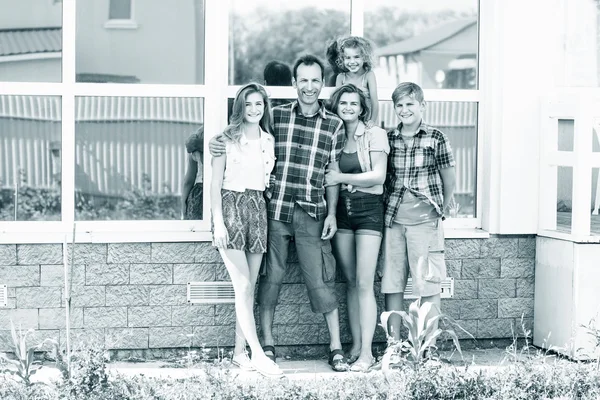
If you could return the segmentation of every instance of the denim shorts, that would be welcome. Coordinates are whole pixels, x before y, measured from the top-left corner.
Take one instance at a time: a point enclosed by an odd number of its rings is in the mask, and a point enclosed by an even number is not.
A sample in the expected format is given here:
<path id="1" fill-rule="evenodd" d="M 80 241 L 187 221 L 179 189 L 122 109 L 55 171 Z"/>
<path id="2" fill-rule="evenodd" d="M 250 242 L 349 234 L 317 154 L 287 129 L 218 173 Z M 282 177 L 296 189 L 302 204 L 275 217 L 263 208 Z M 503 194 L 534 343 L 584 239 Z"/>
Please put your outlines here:
<path id="1" fill-rule="evenodd" d="M 368 230 L 378 232 L 382 235 L 384 227 L 384 209 L 383 196 L 379 195 L 359 192 L 350 193 L 346 191 L 342 191 L 338 200 L 336 215 L 338 230 L 349 230 L 355 232 L 361 230 Z"/>

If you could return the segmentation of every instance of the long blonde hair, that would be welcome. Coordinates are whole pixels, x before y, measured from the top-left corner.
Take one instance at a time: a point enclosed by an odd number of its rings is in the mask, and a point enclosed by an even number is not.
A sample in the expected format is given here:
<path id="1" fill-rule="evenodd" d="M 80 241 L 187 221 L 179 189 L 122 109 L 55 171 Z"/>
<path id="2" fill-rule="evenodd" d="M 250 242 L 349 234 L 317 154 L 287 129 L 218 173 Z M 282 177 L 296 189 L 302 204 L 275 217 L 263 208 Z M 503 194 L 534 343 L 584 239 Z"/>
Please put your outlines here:
<path id="1" fill-rule="evenodd" d="M 262 130 L 272 134 L 271 109 L 270 101 L 267 93 L 262 85 L 253 82 L 242 86 L 238 91 L 235 98 L 229 124 L 224 131 L 223 135 L 226 139 L 239 144 L 242 133 L 242 125 L 244 121 L 245 107 L 245 103 L 249 94 L 258 93 L 262 96 L 264 104 L 264 112 L 259 124 Z"/>

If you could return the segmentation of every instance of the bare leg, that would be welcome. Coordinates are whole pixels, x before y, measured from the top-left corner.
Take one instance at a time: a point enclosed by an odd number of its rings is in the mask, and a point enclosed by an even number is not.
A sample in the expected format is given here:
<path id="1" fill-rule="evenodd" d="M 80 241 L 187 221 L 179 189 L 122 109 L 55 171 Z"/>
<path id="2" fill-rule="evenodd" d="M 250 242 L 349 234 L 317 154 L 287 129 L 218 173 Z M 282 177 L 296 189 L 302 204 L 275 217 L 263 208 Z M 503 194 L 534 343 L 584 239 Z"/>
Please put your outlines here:
<path id="1" fill-rule="evenodd" d="M 356 240 L 356 246 L 357 260 L 356 265 L 361 265 L 356 271 L 357 294 L 359 309 L 361 336 L 362 341 L 361 346 L 361 352 L 357 363 L 371 364 L 373 359 L 372 350 L 372 342 L 377 321 L 377 309 L 373 285 L 378 256 L 382 238 L 378 235 L 361 233 L 355 236 Z"/>
<path id="2" fill-rule="evenodd" d="M 235 293 L 235 300 L 236 318 L 239 323 L 240 328 L 250 347 L 254 358 L 257 357 L 266 357 L 261 347 L 257 336 L 253 310 L 253 306 L 254 292 L 252 291 L 251 274 L 251 269 L 249 265 L 249 261 L 254 267 L 257 257 L 252 257 L 248 260 L 245 252 L 239 250 L 227 249 L 219 249 L 220 252 L 233 284 Z M 260 258 L 258 263 L 260 266 Z"/>
<path id="3" fill-rule="evenodd" d="M 403 310 L 403 302 L 404 292 L 398 293 L 385 293 L 385 307 L 386 311 L 399 311 Z M 388 332 L 391 337 L 396 340 L 400 340 L 400 330 L 402 322 L 401 317 L 396 314 L 392 314 L 388 320 Z"/>
<path id="4" fill-rule="evenodd" d="M 254 305 L 254 297 L 256 285 L 261 264 L 263 256 L 262 254 L 252 253 L 246 252 L 246 258 L 248 263 L 249 271 L 250 286 L 250 290 L 252 294 L 252 305 Z M 239 354 L 245 351 L 246 345 L 246 341 L 240 326 L 239 320 L 236 314 L 236 336 L 235 341 L 234 356 Z"/>
<path id="5" fill-rule="evenodd" d="M 330 338 L 330 350 L 340 349 L 342 348 L 340 336 L 339 321 L 339 313 L 337 308 L 334 310 L 323 314 L 326 321 L 329 332 Z M 341 357 L 340 355 L 335 357 Z"/>
<path id="6" fill-rule="evenodd" d="M 358 357 L 361 351 L 361 331 L 359 315 L 359 310 L 358 293 L 356 285 L 356 257 L 355 236 L 353 232 L 348 230 L 338 230 L 332 241 L 337 265 L 341 267 L 343 273 L 347 281 L 347 304 L 349 324 L 352 337 L 352 347 L 349 353 L 350 357 Z"/>

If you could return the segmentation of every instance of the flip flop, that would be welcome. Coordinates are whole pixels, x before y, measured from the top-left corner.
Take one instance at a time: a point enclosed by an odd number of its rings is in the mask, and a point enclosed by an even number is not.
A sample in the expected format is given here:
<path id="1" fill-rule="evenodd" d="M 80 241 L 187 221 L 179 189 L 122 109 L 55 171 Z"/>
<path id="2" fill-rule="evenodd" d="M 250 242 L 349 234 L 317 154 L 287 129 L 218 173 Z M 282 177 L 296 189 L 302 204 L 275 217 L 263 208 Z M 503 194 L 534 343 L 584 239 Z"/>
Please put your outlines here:
<path id="1" fill-rule="evenodd" d="M 328 362 L 334 371 L 339 372 L 343 372 L 348 371 L 349 366 L 346 358 L 343 351 L 340 349 L 336 349 L 329 352 L 329 360 Z M 340 355 L 343 357 L 336 359 L 333 358 L 338 355 Z"/>
<path id="2" fill-rule="evenodd" d="M 361 363 L 356 362 L 350 367 L 350 371 L 357 372 L 361 372 L 365 373 L 370 371 L 371 369 L 375 364 L 375 360 L 374 357 L 370 363 L 364 362 L 359 362 Z"/>
<path id="3" fill-rule="evenodd" d="M 262 347 L 263 351 L 268 358 L 272 360 L 270 361 L 276 362 L 276 356 L 275 347 L 271 345 L 266 345 Z M 272 353 L 271 355 L 267 354 L 267 352 L 271 352 Z"/>

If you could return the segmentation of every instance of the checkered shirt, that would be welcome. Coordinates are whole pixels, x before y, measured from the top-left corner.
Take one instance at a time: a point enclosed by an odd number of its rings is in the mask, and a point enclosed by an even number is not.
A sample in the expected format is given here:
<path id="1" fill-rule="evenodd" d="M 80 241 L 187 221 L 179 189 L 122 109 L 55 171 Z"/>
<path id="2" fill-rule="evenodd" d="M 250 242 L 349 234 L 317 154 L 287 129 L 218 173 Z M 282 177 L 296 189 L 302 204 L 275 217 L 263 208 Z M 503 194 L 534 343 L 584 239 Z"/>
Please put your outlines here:
<path id="1" fill-rule="evenodd" d="M 455 162 L 450 144 L 446 135 L 439 130 L 422 122 L 414 139 L 412 148 L 408 148 L 400 133 L 401 124 L 395 129 L 388 132 L 388 138 L 390 146 L 390 153 L 388 159 L 387 175 L 385 184 L 386 202 L 385 225 L 390 227 L 395 217 L 404 194 L 408 188 L 414 195 L 433 205 L 439 214 L 444 215 L 441 209 L 443 202 L 443 184 L 439 170 L 455 166 Z"/>
<path id="2" fill-rule="evenodd" d="M 273 116 L 276 164 L 273 172 L 274 180 L 268 190 L 267 195 L 270 199 L 268 205 L 268 218 L 291 224 L 295 203 L 297 203 L 312 217 L 319 220 L 325 217 L 327 213 L 325 198 L 324 176 L 327 165 L 331 162 L 339 161 L 345 142 L 345 132 L 343 122 L 338 116 L 326 110 L 322 103 L 318 112 L 312 116 L 303 116 L 297 103 L 295 102 L 273 108 Z"/>

